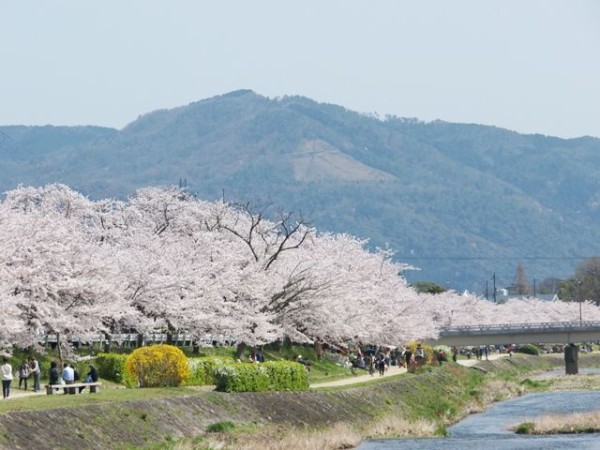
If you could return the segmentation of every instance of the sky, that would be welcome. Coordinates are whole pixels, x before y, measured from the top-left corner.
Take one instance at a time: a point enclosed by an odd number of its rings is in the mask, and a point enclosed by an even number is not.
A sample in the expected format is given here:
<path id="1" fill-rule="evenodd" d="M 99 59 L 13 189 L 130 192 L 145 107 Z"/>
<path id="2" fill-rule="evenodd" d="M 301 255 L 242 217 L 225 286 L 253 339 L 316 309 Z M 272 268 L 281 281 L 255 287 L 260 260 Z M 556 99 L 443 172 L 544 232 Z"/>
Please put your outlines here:
<path id="1" fill-rule="evenodd" d="M 97 1 L 65 0 L 0 0 L 0 125 L 94 125 L 121 128 L 143 114 L 159 109 L 172 108 L 240 89 L 249 89 L 270 98 L 299 94 L 320 102 L 337 104 L 362 113 L 497 126 L 523 133 L 537 133 L 568 138 L 590 135 L 600 138 L 600 0 L 448 0 L 431 1 L 380 0 L 373 2 L 353 0 L 252 1 L 244 0 L 107 0 Z"/>

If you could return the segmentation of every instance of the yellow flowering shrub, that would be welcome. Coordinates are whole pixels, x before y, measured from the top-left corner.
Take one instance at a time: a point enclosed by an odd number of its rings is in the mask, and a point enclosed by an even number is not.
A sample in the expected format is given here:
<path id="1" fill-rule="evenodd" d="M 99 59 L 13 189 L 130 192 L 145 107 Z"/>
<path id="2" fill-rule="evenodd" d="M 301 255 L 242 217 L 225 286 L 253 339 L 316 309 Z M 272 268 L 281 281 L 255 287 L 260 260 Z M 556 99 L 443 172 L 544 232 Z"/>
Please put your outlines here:
<path id="1" fill-rule="evenodd" d="M 137 380 L 140 387 L 153 387 L 178 386 L 184 382 L 189 376 L 189 369 L 187 357 L 181 350 L 174 346 L 161 344 L 138 348 L 132 352 L 128 358 L 125 365 L 128 374 Z"/>
<path id="2" fill-rule="evenodd" d="M 433 348 L 430 345 L 418 342 L 413 341 L 408 344 L 407 347 L 412 353 L 413 356 L 416 356 L 417 350 L 417 345 L 421 345 L 424 351 L 425 357 L 425 364 L 433 364 L 435 360 Z"/>

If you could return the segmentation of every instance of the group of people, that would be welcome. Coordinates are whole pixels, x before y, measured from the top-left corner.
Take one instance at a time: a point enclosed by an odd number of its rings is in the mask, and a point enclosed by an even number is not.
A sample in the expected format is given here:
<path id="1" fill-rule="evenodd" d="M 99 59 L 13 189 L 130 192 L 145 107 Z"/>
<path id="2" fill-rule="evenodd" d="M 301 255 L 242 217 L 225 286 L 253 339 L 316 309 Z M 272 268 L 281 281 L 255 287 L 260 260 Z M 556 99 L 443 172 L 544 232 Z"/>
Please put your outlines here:
<path id="1" fill-rule="evenodd" d="M 377 371 L 382 377 L 391 365 L 396 365 L 400 367 L 406 367 L 409 372 L 411 372 L 427 363 L 427 358 L 424 347 L 419 343 L 413 349 L 406 347 L 396 347 L 392 349 L 388 347 L 358 346 L 356 356 L 350 360 L 351 367 L 367 370 L 372 375 Z M 447 355 L 442 351 L 437 351 L 434 356 L 439 365 L 447 360 Z"/>
<path id="2" fill-rule="evenodd" d="M 19 380 L 18 389 L 28 390 L 30 376 L 33 381 L 33 391 L 36 392 L 40 391 L 40 384 L 41 370 L 40 365 L 36 358 L 32 356 L 27 360 L 23 360 L 18 369 L 16 374 Z M 62 379 L 65 385 L 73 384 L 80 379 L 77 369 L 71 364 L 65 363 L 62 370 L 59 373 L 58 362 L 52 361 L 49 375 L 49 385 L 61 384 Z M 11 384 L 15 376 L 13 372 L 13 368 L 8 358 L 4 356 L 3 363 L 0 369 L 2 377 L 3 393 L 4 400 L 10 396 Z M 94 365 L 90 364 L 89 371 L 86 375 L 85 382 L 98 382 L 98 372 Z M 65 389 L 65 393 L 75 394 L 74 388 Z M 90 391 L 95 393 L 95 387 L 91 386 Z M 84 386 L 79 388 L 79 392 L 86 388 Z"/>
<path id="3" fill-rule="evenodd" d="M 256 363 L 260 363 L 264 362 L 264 355 L 260 348 L 254 347 L 251 351 L 249 357 L 249 362 Z"/>
<path id="4" fill-rule="evenodd" d="M 367 370 L 372 377 L 377 371 L 381 377 L 383 376 L 390 366 L 392 362 L 392 357 L 391 350 L 386 347 L 379 347 L 375 348 L 373 347 L 363 348 L 359 346 L 355 357 L 351 362 L 352 367 Z"/>
<path id="5" fill-rule="evenodd" d="M 33 377 L 33 391 L 38 392 L 40 389 L 40 380 L 41 370 L 38 362 L 35 357 L 31 356 L 28 360 L 23 360 L 18 369 L 19 389 L 28 390 L 29 377 Z M 8 358 L 4 356 L 3 360 L 3 364 L 1 368 L 3 389 L 3 398 L 8 398 L 10 395 L 11 384 L 14 377 L 13 368 Z"/>
<path id="6" fill-rule="evenodd" d="M 49 385 L 65 384 L 64 393 L 67 394 L 75 394 L 76 392 L 74 387 L 67 387 L 80 381 L 80 376 L 76 368 L 73 364 L 65 363 L 63 365 L 62 371 L 60 371 L 58 361 L 52 361 L 51 363 L 49 375 Z M 94 365 L 90 363 L 88 373 L 86 374 L 85 383 L 98 382 L 98 372 Z M 79 394 L 85 389 L 85 386 L 79 386 Z M 90 386 L 90 392 L 95 392 L 95 386 Z"/>

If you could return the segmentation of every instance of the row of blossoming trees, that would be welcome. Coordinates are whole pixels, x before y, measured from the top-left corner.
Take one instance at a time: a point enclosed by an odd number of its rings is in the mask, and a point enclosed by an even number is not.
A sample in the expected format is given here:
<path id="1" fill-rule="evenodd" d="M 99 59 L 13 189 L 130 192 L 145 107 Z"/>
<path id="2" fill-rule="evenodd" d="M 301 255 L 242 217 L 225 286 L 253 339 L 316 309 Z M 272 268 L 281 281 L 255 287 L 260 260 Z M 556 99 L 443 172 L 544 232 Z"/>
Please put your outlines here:
<path id="1" fill-rule="evenodd" d="M 292 215 L 282 213 L 269 220 L 248 206 L 201 201 L 179 189 L 154 187 L 140 190 L 126 201 L 91 201 L 62 185 L 53 184 L 42 188 L 21 187 L 7 193 L 0 206 L 0 337 L 4 345 L 31 346 L 46 334 L 55 334 L 64 342 L 74 338 L 85 340 L 100 333 L 110 334 L 126 330 L 144 335 L 155 330 L 181 331 L 202 340 L 206 333 L 226 334 L 250 345 L 272 342 L 284 336 L 301 343 L 319 336 L 331 342 L 365 342 L 395 344 L 436 336 L 439 326 L 489 323 L 538 322 L 576 320 L 579 316 L 578 305 L 559 302 L 513 301 L 498 306 L 475 296 L 465 296 L 450 292 L 438 296 L 418 294 L 401 275 L 408 266 L 394 262 L 389 250 L 366 251 L 364 242 L 350 236 L 319 233 Z M 600 309 L 587 302 L 583 306 L 586 319 L 600 320 Z"/>

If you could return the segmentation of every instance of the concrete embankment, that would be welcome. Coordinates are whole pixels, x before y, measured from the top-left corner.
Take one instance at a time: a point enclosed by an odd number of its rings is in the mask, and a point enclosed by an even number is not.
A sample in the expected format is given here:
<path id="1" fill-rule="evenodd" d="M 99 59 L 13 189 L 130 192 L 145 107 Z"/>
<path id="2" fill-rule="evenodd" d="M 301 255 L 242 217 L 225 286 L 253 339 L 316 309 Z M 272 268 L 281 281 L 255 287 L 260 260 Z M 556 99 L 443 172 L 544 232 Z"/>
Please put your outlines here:
<path id="1" fill-rule="evenodd" d="M 0 415 L 0 447 L 8 449 L 113 449 L 133 446 L 138 447 L 203 434 L 209 425 L 224 421 L 245 424 L 285 424 L 295 427 L 321 427 L 340 422 L 351 423 L 367 423 L 384 414 L 397 415 L 415 419 L 422 415 L 438 415 L 449 421 L 458 419 L 482 382 L 476 377 L 485 377 L 482 372 L 453 364 L 414 375 L 409 374 L 377 383 L 331 391 L 226 394 L 215 392 L 200 392 L 194 395 L 136 401 L 106 403 L 74 408 L 48 409 L 41 411 L 16 412 Z M 480 367 L 489 374 L 504 372 L 519 374 L 561 367 L 562 358 L 551 359 L 525 356 L 517 356 L 498 360 L 481 362 Z M 600 355 L 598 355 L 594 364 L 600 365 Z"/>

